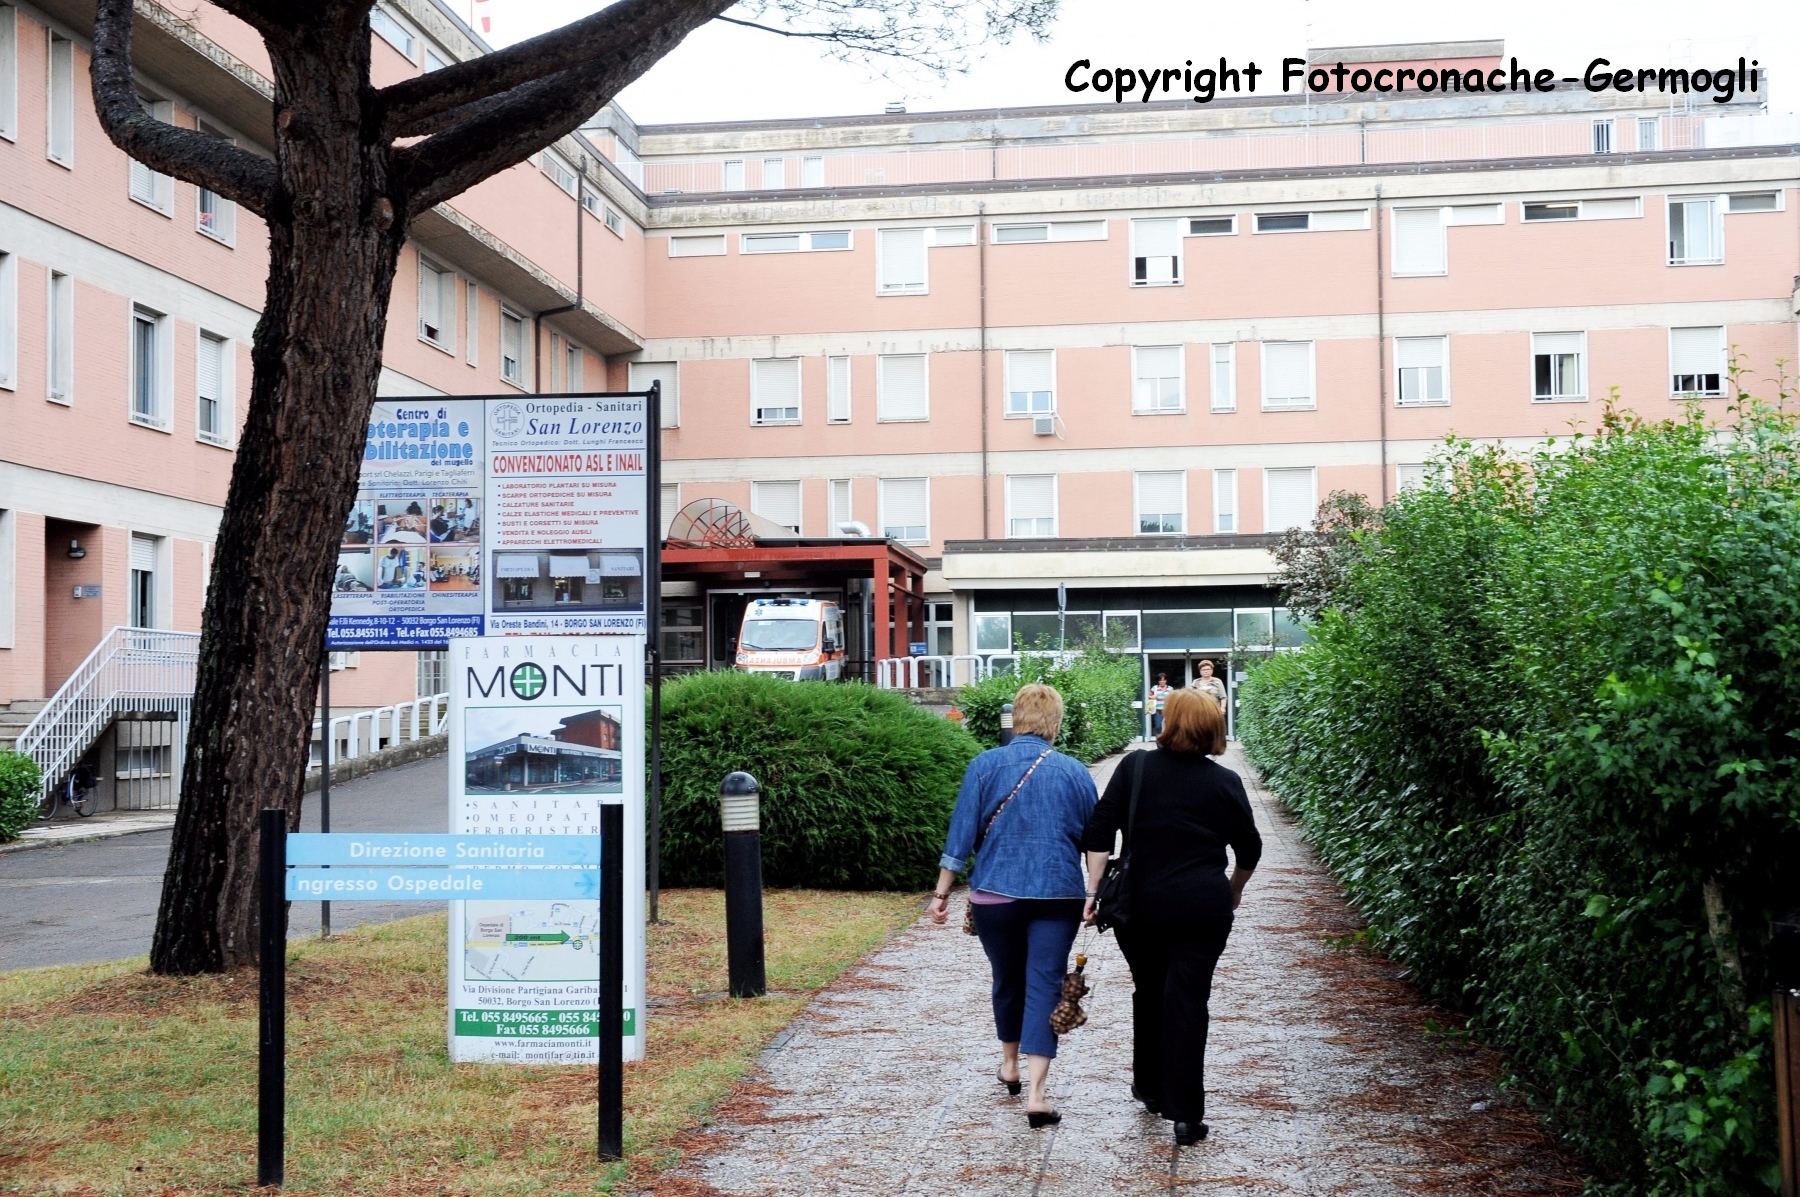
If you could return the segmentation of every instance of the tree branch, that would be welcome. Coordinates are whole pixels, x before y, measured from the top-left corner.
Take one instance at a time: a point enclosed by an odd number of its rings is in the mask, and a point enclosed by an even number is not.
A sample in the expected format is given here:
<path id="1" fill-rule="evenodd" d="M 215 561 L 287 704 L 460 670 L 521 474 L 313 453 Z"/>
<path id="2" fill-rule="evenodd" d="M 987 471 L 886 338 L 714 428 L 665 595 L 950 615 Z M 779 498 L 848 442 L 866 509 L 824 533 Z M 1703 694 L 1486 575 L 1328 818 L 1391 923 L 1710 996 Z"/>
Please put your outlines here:
<path id="1" fill-rule="evenodd" d="M 593 48 L 581 64 L 534 80 L 498 96 L 465 106 L 456 124 L 422 142 L 395 151 L 396 166 L 407 187 L 407 216 L 414 216 L 514 164 L 579 127 L 619 91 L 673 49 L 689 33 L 737 0 L 645 0 L 646 7 L 659 5 L 664 11 L 663 19 L 630 42 Z M 678 16 L 667 16 L 669 6 L 682 10 Z"/>
<path id="2" fill-rule="evenodd" d="M 619 0 L 594 15 L 505 49 L 400 82 L 376 93 L 386 107 L 385 130 L 391 139 L 436 133 L 453 123 L 442 118 L 460 109 L 489 100 L 542 79 L 586 64 L 619 47 L 634 45 L 677 25 L 685 32 L 733 5 L 719 0 Z"/>
<path id="3" fill-rule="evenodd" d="M 275 164 L 201 131 L 184 129 L 154 119 L 143 108 L 131 62 L 133 0 L 97 0 L 91 72 L 93 94 L 99 118 L 110 139 L 133 158 L 155 169 L 200 185 L 238 203 L 260 216 L 266 215 L 277 183 Z"/>

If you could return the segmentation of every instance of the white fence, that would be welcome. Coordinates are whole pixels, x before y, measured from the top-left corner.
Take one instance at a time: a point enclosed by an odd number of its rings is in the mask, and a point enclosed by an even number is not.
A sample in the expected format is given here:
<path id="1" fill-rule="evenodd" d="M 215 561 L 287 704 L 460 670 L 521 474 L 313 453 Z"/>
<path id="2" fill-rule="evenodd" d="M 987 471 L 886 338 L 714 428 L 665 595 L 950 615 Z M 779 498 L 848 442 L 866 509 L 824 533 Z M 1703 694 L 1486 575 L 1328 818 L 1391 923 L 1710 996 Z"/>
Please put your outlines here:
<path id="1" fill-rule="evenodd" d="M 442 693 L 410 701 L 330 718 L 330 735 L 325 735 L 325 721 L 315 720 L 312 726 L 308 767 L 309 772 L 319 769 L 328 744 L 331 762 L 362 757 L 406 741 L 415 741 L 441 733 L 448 718 L 449 694 Z"/>

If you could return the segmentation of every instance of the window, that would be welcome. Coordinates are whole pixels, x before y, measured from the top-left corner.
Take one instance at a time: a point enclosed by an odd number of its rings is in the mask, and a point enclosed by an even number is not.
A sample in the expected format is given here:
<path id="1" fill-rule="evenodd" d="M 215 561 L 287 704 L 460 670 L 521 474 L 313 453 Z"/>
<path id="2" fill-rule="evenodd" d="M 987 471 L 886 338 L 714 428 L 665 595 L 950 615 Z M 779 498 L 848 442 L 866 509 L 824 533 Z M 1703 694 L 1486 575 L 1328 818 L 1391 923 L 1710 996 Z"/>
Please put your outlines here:
<path id="1" fill-rule="evenodd" d="M 17 258 L 15 254 L 0 252 L 0 388 L 16 389 L 18 382 L 18 325 Z"/>
<path id="2" fill-rule="evenodd" d="M 993 239 L 995 243 L 1062 242 L 1106 239 L 1106 222 L 1102 220 L 1025 224 L 997 224 L 993 226 Z"/>
<path id="3" fill-rule="evenodd" d="M 172 366 L 169 344 L 169 317 L 140 305 L 134 305 L 131 318 L 130 418 L 132 422 L 165 429 L 167 425 L 169 378 Z"/>
<path id="4" fill-rule="evenodd" d="M 1271 213 L 1256 215 L 1256 231 L 1260 233 L 1269 232 L 1304 231 L 1310 229 L 1310 215 L 1306 213 Z"/>
<path id="5" fill-rule="evenodd" d="M 1579 203 L 1574 201 L 1552 203 L 1526 203 L 1522 205 L 1522 221 L 1529 222 L 1568 220 L 1578 219 L 1580 214 Z"/>
<path id="6" fill-rule="evenodd" d="M 927 288 L 926 231 L 922 228 L 878 229 L 878 291 L 882 294 L 924 294 Z"/>
<path id="7" fill-rule="evenodd" d="M 1416 463 L 1403 463 L 1396 466 L 1397 490 L 1403 492 L 1424 485 L 1428 476 L 1428 465 Z"/>
<path id="8" fill-rule="evenodd" d="M 1641 215 L 1641 198 L 1636 196 L 1627 196 L 1580 200 L 1565 200 L 1523 203 L 1521 207 L 1522 221 L 1529 223 L 1575 220 L 1617 219 L 1636 218 Z"/>
<path id="9" fill-rule="evenodd" d="M 1675 328 L 1670 330 L 1670 348 L 1671 394 L 1687 396 L 1717 396 L 1723 394 L 1726 374 L 1726 351 L 1725 330 L 1723 326 Z"/>
<path id="10" fill-rule="evenodd" d="M 74 45 L 70 40 L 50 31 L 48 35 L 47 154 L 49 159 L 71 169 L 74 164 Z"/>
<path id="11" fill-rule="evenodd" d="M 1363 229 L 1368 227 L 1368 208 L 1306 212 L 1262 213 L 1256 215 L 1256 233 L 1304 231 L 1330 231 Z"/>
<path id="12" fill-rule="evenodd" d="M 584 388 L 584 352 L 582 348 L 571 341 L 564 340 L 563 393 L 580 393 Z"/>
<path id="13" fill-rule="evenodd" d="M 500 313 L 500 375 L 503 380 L 522 387 L 526 385 L 525 356 L 525 320 L 503 307 Z"/>
<path id="14" fill-rule="evenodd" d="M 975 244 L 975 227 L 971 225 L 962 226 L 941 226 L 930 229 L 930 244 L 934 247 L 957 246 L 971 246 Z"/>
<path id="15" fill-rule="evenodd" d="M 1183 366 L 1183 348 L 1179 345 L 1133 347 L 1133 411 L 1139 413 L 1178 412 L 1184 409 Z"/>
<path id="16" fill-rule="evenodd" d="M 1178 219 L 1158 218 L 1131 221 L 1132 285 L 1141 286 L 1178 285 L 1181 281 L 1181 223 Z"/>
<path id="17" fill-rule="evenodd" d="M 1397 374 L 1396 401 L 1398 405 L 1421 405 L 1442 404 L 1448 401 L 1447 337 L 1412 337 L 1395 339 L 1395 357 Z"/>
<path id="18" fill-rule="evenodd" d="M 720 256 L 726 254 L 726 238 L 724 234 L 691 236 L 670 236 L 669 241 L 669 252 L 671 257 Z"/>
<path id="19" fill-rule="evenodd" d="M 1181 534 L 1185 532 L 1185 473 L 1178 471 L 1163 472 L 1140 472 L 1135 475 L 1136 489 L 1137 533 L 1141 535 Z"/>
<path id="20" fill-rule="evenodd" d="M 1235 215 L 1213 217 L 1191 218 L 1188 223 L 1188 236 L 1197 236 L 1234 235 L 1236 231 Z"/>
<path id="21" fill-rule="evenodd" d="M 1781 193 L 1776 191 L 1732 194 L 1728 198 L 1727 212 L 1731 213 L 1779 211 L 1781 207 Z"/>
<path id="22" fill-rule="evenodd" d="M 1233 469 L 1221 469 L 1213 471 L 1214 513 L 1214 532 L 1221 534 L 1233 534 L 1238 531 L 1237 518 L 1237 472 Z"/>
<path id="23" fill-rule="evenodd" d="M 877 421 L 921 421 L 929 419 L 929 391 L 927 354 L 909 355 L 880 355 L 877 359 Z"/>
<path id="24" fill-rule="evenodd" d="M 623 219 L 620 213 L 608 205 L 604 210 L 603 222 L 608 231 L 619 237 L 623 238 Z"/>
<path id="25" fill-rule="evenodd" d="M 753 482 L 751 508 L 753 513 L 798 535 L 801 529 L 801 483 L 797 481 Z"/>
<path id="26" fill-rule="evenodd" d="M 424 70 L 428 73 L 444 69 L 448 64 L 447 59 L 428 44 L 424 50 Z"/>
<path id="27" fill-rule="evenodd" d="M 561 190 L 573 197 L 577 192 L 577 179 L 574 169 L 560 156 L 547 150 L 540 155 L 541 169 Z"/>
<path id="28" fill-rule="evenodd" d="M 851 236 L 848 229 L 809 233 L 745 234 L 741 236 L 740 252 L 746 254 L 795 252 L 830 250 L 846 250 L 851 248 Z"/>
<path id="29" fill-rule="evenodd" d="M 1443 208 L 1395 209 L 1394 215 L 1393 274 L 1397 276 L 1410 275 L 1441 275 L 1447 272 L 1447 255 Z"/>
<path id="30" fill-rule="evenodd" d="M 765 158 L 762 163 L 762 189 L 778 189 L 786 187 L 785 159 L 781 158 Z"/>
<path id="31" fill-rule="evenodd" d="M 826 185 L 825 176 L 825 165 L 823 156 L 807 156 L 802 158 L 802 167 L 801 186 L 808 188 L 822 187 Z"/>
<path id="32" fill-rule="evenodd" d="M 801 379 L 800 358 L 758 359 L 752 361 L 752 425 L 770 425 L 799 424 L 801 416 Z"/>
<path id="33" fill-rule="evenodd" d="M 1637 132 L 1637 150 L 1642 151 L 1653 151 L 1660 148 L 1659 119 L 1654 117 L 1639 117 L 1636 122 Z"/>
<path id="34" fill-rule="evenodd" d="M 829 423 L 850 423 L 852 418 L 851 393 L 851 359 L 847 356 L 829 356 L 827 360 L 827 418 Z"/>
<path id="35" fill-rule="evenodd" d="M 196 399 L 197 433 L 199 439 L 217 445 L 227 445 L 231 429 L 229 401 L 231 381 L 229 340 L 203 330 L 199 334 L 196 364 Z"/>
<path id="36" fill-rule="evenodd" d="M 1317 513 L 1316 470 L 1312 467 L 1264 469 L 1264 493 L 1265 531 L 1278 532 L 1293 528 L 1309 530 L 1313 527 Z"/>
<path id="37" fill-rule="evenodd" d="M 1209 357 L 1210 408 L 1214 412 L 1232 412 L 1236 410 L 1235 397 L 1235 343 L 1218 343 L 1210 346 Z"/>
<path id="38" fill-rule="evenodd" d="M 171 215 L 173 202 L 173 179 L 134 159 L 129 159 L 129 192 L 132 199 L 166 215 Z M 145 111 L 152 119 L 165 123 L 172 123 L 172 104 L 140 93 L 140 101 Z"/>
<path id="39" fill-rule="evenodd" d="M 746 190 L 744 164 L 743 160 L 728 160 L 723 163 L 722 172 L 722 189 L 726 191 L 741 191 Z"/>
<path id="40" fill-rule="evenodd" d="M 673 520 L 680 510 L 680 486 L 675 483 L 662 483 L 659 488 L 661 535 L 666 540 Z"/>
<path id="41" fill-rule="evenodd" d="M 1309 341 L 1263 342 L 1263 406 L 1265 410 L 1311 409 L 1315 406 L 1313 382 L 1313 343 Z"/>
<path id="42" fill-rule="evenodd" d="M 398 19 L 378 5 L 370 10 L 369 25 L 373 31 L 410 61 L 414 60 L 416 38 Z"/>
<path id="43" fill-rule="evenodd" d="M 929 543 L 929 482 L 924 478 L 880 479 L 879 486 L 880 517 L 883 537 L 907 543 Z"/>
<path id="44" fill-rule="evenodd" d="M 994 225 L 994 243 L 1001 244 L 1042 241 L 1049 241 L 1049 227 L 1046 223 L 1032 225 Z"/>
<path id="45" fill-rule="evenodd" d="M 129 625 L 138 628 L 155 627 L 156 567 L 160 538 L 133 533 L 130 540 L 129 559 L 130 570 Z"/>
<path id="46" fill-rule="evenodd" d="M 844 525 L 853 522 L 852 493 L 852 485 L 850 479 L 833 479 L 828 482 L 831 526 L 828 534 L 835 536 L 844 534 Z"/>
<path id="47" fill-rule="evenodd" d="M 1613 152 L 1613 121 L 1609 119 L 1595 120 L 1592 124 L 1592 148 L 1594 154 L 1608 154 Z"/>
<path id="48" fill-rule="evenodd" d="M 464 292 L 466 312 L 465 343 L 465 358 L 468 365 L 473 366 L 478 364 L 480 289 L 472 279 L 464 279 Z"/>
<path id="49" fill-rule="evenodd" d="M 72 402 L 72 390 L 74 359 L 74 281 L 68 274 L 52 270 L 49 274 L 48 300 L 47 304 L 48 358 L 47 397 L 53 401 L 66 404 Z"/>
<path id="50" fill-rule="evenodd" d="M 661 382 L 661 416 L 660 427 L 665 428 L 676 428 L 680 426 L 680 410 L 677 362 L 634 362 L 629 365 L 629 389 L 639 391 L 648 390 L 653 381 Z"/>
<path id="51" fill-rule="evenodd" d="M 423 340 L 447 352 L 455 351 L 455 275 L 423 257 L 418 256 L 418 336 Z"/>
<path id="52" fill-rule="evenodd" d="M 1004 359 L 1006 382 L 1005 416 L 1032 416 L 1054 413 L 1054 353 L 1048 350 L 1006 351 Z"/>
<path id="53" fill-rule="evenodd" d="M 1580 400 L 1585 398 L 1585 333 L 1563 333 L 1533 334 L 1534 399 L 1542 401 L 1561 400 Z"/>
<path id="54" fill-rule="evenodd" d="M 1008 536 L 1013 538 L 1052 537 L 1056 536 L 1056 475 L 1013 475 L 1006 478 L 1007 494 Z"/>
<path id="55" fill-rule="evenodd" d="M 0 3 L 0 137 L 11 140 L 17 138 L 17 10 L 13 5 Z"/>
<path id="56" fill-rule="evenodd" d="M 229 246 L 235 244 L 235 203 L 201 186 L 197 193 L 197 231 Z M 230 144 L 234 139 L 203 121 L 199 121 L 197 126 L 200 131 Z"/>

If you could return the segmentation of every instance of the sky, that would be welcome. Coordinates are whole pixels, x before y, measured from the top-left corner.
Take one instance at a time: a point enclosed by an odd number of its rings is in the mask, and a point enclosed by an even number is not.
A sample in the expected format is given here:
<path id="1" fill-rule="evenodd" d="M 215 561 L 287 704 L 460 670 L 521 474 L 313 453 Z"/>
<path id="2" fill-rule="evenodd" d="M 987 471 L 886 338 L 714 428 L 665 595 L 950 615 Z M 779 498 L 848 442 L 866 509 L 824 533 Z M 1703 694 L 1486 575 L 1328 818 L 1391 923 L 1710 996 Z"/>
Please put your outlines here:
<path id="1" fill-rule="evenodd" d="M 903 101 L 911 112 L 1066 103 L 1063 76 L 1075 59 L 1089 58 L 1096 65 L 1161 66 L 1191 58 L 1198 64 L 1223 56 L 1277 70 L 1282 57 L 1301 57 L 1309 47 L 1443 40 L 1504 39 L 1507 53 L 1533 69 L 1550 65 L 1558 76 L 1580 75 L 1593 57 L 1606 56 L 1617 67 L 1733 66 L 1740 54 L 1771 70 L 1771 112 L 1800 113 L 1800 3 L 1789 0 L 1551 0 L 1511 0 L 1503 5 L 1456 0 L 1270 0 L 1222 5 L 1196 0 L 1062 0 L 1060 14 L 1042 44 L 1025 37 L 989 48 L 969 72 L 940 79 L 901 65 L 834 62 L 810 42 L 714 22 L 696 32 L 619 97 L 619 103 L 638 124 L 878 113 L 890 102 Z M 492 21 L 491 44 L 506 46 L 605 7 L 603 0 L 479 0 Z M 478 0 L 447 0 L 467 15 Z"/>

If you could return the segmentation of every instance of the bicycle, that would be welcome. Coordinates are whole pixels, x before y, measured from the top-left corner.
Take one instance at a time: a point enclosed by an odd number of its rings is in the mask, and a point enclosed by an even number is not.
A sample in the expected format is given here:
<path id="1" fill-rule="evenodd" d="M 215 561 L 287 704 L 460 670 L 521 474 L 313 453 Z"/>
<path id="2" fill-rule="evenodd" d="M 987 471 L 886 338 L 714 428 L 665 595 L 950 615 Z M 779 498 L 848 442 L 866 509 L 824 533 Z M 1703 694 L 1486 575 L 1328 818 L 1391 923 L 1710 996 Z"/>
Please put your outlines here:
<path id="1" fill-rule="evenodd" d="M 79 817 L 85 818 L 95 814 L 98 808 L 97 790 L 98 776 L 93 768 L 84 764 L 76 767 L 56 786 L 39 801 L 39 816 L 47 819 L 53 817 L 59 805 L 65 805 Z"/>

